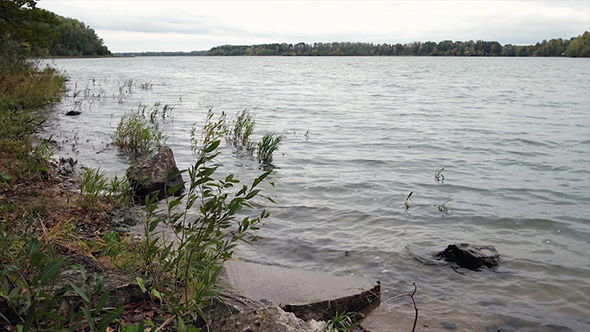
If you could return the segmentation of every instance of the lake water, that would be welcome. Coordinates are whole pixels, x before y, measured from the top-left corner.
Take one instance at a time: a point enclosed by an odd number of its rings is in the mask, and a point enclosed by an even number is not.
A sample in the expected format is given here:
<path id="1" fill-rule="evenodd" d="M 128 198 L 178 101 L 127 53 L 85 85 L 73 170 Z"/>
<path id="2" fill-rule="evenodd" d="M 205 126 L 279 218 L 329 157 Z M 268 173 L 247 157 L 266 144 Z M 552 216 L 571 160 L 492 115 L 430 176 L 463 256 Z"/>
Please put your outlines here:
<path id="1" fill-rule="evenodd" d="M 251 261 L 326 272 L 337 275 L 365 275 L 384 284 L 384 298 L 411 291 L 413 281 L 419 286 L 416 298 L 420 312 L 417 331 L 590 331 L 590 59 L 550 58 L 292 57 L 156 57 L 104 59 L 59 59 L 52 63 L 70 76 L 68 95 L 56 106 L 49 133 L 64 147 L 60 154 L 70 156 L 89 167 L 100 167 L 110 175 L 122 176 L 129 163 L 107 146 L 121 116 L 141 104 L 174 105 L 173 118 L 162 125 L 181 169 L 193 163 L 189 134 L 195 121 L 200 128 L 209 107 L 232 116 L 246 108 L 256 116 L 256 139 L 268 131 L 282 132 L 287 138 L 275 155 L 276 168 L 270 179 L 277 186 L 263 188 L 278 204 L 265 203 L 273 214 L 258 233 L 261 239 L 240 249 L 239 256 Z M 449 267 L 429 264 L 432 254 L 455 242 L 494 245 L 501 255 L 500 268 L 459 274 Z M 412 331 L 413 309 L 408 298 L 397 299 L 382 313 L 391 323 L 390 331 Z M 256 160 L 236 156 L 224 145 L 221 173 L 234 173 L 244 180 L 260 174 Z M 120 93 L 119 87 L 133 79 L 131 94 Z M 67 117 L 63 114 L 75 108 L 83 112 L 79 117 Z M 444 181 L 435 181 L 434 174 L 443 167 Z M 408 210 L 404 203 L 409 193 L 413 192 Z M 141 83 L 152 83 L 151 89 L 141 89 Z"/>

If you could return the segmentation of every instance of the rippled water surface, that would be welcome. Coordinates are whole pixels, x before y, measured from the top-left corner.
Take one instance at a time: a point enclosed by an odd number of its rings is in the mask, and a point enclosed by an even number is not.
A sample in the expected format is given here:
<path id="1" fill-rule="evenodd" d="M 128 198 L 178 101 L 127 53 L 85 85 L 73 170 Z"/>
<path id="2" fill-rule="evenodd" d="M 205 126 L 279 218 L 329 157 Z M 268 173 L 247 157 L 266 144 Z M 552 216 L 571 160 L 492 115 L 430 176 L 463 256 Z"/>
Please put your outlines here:
<path id="1" fill-rule="evenodd" d="M 62 155 L 72 156 L 86 166 L 103 168 L 110 175 L 123 175 L 128 163 L 107 146 L 122 114 L 141 104 L 174 105 L 173 118 L 163 126 L 180 168 L 187 167 L 193 161 L 189 141 L 192 123 L 202 124 L 209 107 L 232 116 L 246 107 L 256 115 L 257 138 L 269 130 L 283 133 L 287 138 L 275 157 L 276 170 L 271 177 L 277 188 L 264 188 L 278 203 L 269 207 L 273 214 L 258 234 L 261 238 L 251 247 L 245 246 L 239 254 L 248 260 L 344 275 L 365 275 L 386 285 L 386 296 L 411 291 L 413 281 L 419 286 L 416 298 L 420 309 L 419 330 L 495 331 L 499 329 L 537 331 L 590 331 L 590 63 L 589 59 L 342 57 L 301 58 L 279 57 L 213 57 L 163 58 L 77 59 L 57 60 L 53 64 L 70 75 L 68 95 L 55 108 L 51 132 L 63 147 Z M 495 271 L 458 273 L 449 267 L 431 264 L 432 254 L 455 242 L 494 245 L 501 254 L 501 266 Z M 234 156 L 228 146 L 224 148 L 222 172 L 232 172 L 247 180 L 259 173 L 255 160 Z M 407 301 L 399 299 L 385 313 L 397 325 L 390 330 L 411 331 L 414 310 Z M 132 94 L 120 94 L 119 88 L 126 80 L 133 79 Z M 77 108 L 83 112 L 79 117 L 64 117 L 65 112 Z M 443 167 L 444 182 L 434 180 L 435 172 Z M 139 84 L 152 82 L 152 89 L 142 90 Z M 403 202 L 413 192 L 408 210 Z"/>

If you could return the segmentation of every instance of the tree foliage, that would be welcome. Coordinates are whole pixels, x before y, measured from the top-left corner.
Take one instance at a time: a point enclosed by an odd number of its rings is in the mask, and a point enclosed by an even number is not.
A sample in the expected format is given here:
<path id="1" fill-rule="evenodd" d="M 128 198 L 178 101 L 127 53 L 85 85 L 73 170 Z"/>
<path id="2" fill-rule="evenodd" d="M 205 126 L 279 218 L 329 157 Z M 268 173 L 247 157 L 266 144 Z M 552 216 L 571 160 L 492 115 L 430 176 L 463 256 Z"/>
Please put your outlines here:
<path id="1" fill-rule="evenodd" d="M 570 44 L 565 51 L 565 55 L 569 57 L 590 57 L 590 34 L 587 30 L 583 35 L 581 35 L 576 38 L 572 38 Z"/>
<path id="2" fill-rule="evenodd" d="M 32 0 L 0 0 L 0 37 L 3 45 L 9 41 L 18 43 L 23 48 L 23 52 L 33 55 L 56 55 L 67 56 L 90 55 L 110 55 L 109 51 L 102 41 L 90 27 L 81 22 L 74 19 L 61 17 L 49 11 L 35 7 L 38 1 Z"/>
<path id="3" fill-rule="evenodd" d="M 56 24 L 57 20 L 56 16 L 50 12 L 36 7 L 37 1 L 31 0 L 0 0 L 0 37 L 4 40 L 16 41 L 33 53 L 39 53 L 48 48 L 55 37 L 55 34 L 50 24 Z"/>
<path id="4" fill-rule="evenodd" d="M 58 24 L 51 25 L 56 37 L 50 49 L 50 54 L 56 56 L 68 56 L 97 55 L 102 56 L 111 54 L 101 38 L 99 38 L 94 30 L 82 22 L 75 19 L 57 16 Z"/>

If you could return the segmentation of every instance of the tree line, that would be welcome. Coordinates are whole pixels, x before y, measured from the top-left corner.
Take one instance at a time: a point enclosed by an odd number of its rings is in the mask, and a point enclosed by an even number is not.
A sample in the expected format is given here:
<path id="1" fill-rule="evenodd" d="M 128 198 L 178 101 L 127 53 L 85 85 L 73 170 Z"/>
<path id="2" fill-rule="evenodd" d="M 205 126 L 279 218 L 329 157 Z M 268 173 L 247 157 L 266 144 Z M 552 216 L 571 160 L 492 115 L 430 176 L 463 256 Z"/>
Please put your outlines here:
<path id="1" fill-rule="evenodd" d="M 508 44 L 502 45 L 496 41 L 454 41 L 448 40 L 437 42 L 415 42 L 403 44 L 378 44 L 358 42 L 341 42 L 308 44 L 303 42 L 295 44 L 280 43 L 253 45 L 226 45 L 214 47 L 205 53 L 205 55 L 218 56 L 275 56 L 279 55 L 288 56 L 544 56 L 590 57 L 590 35 L 587 30 L 583 35 L 569 39 L 558 39 L 544 40 L 533 45 L 521 46 Z"/>
<path id="2" fill-rule="evenodd" d="M 70 18 L 66 18 L 36 7 L 37 1 L 33 0 L 0 0 L 0 46 L 9 42 L 18 43 L 28 55 L 35 56 L 100 56 L 111 55 L 103 40 L 99 38 L 94 30 L 80 21 Z"/>

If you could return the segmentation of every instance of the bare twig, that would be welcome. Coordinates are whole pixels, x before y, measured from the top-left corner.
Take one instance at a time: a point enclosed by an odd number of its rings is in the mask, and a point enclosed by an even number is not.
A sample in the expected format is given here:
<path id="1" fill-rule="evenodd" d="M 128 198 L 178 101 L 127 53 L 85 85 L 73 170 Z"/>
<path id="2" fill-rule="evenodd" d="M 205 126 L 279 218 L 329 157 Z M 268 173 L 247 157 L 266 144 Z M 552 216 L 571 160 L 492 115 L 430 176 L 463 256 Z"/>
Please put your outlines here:
<path id="1" fill-rule="evenodd" d="M 172 315 L 174 316 L 169 317 L 166 321 L 157 328 L 156 331 L 157 332 L 164 328 L 167 325 L 175 318 L 176 318 L 176 315 Z"/>

